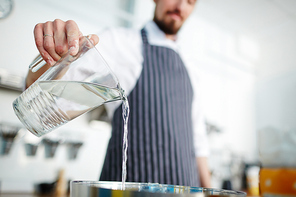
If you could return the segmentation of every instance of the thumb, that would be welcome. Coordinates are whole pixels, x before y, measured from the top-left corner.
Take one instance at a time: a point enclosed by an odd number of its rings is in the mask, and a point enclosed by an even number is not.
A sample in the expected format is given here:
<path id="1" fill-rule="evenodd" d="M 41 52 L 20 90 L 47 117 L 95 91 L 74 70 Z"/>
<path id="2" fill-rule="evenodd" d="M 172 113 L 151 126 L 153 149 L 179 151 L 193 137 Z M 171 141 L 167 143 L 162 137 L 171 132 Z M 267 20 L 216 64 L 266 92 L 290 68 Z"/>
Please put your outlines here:
<path id="1" fill-rule="evenodd" d="M 99 37 L 95 34 L 91 34 L 86 37 L 91 41 L 93 45 L 97 45 L 99 41 Z"/>

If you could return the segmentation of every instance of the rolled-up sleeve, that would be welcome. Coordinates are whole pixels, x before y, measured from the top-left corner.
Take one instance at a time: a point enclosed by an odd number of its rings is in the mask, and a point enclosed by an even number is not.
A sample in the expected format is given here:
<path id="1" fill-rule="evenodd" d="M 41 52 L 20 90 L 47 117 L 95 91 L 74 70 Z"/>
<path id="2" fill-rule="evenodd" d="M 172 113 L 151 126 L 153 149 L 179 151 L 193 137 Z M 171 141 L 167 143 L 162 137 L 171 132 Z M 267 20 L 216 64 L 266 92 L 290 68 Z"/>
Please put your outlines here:
<path id="1" fill-rule="evenodd" d="M 193 77 L 191 77 L 192 84 L 194 92 L 194 94 L 192 106 L 192 116 L 193 136 L 195 152 L 195 156 L 198 157 L 208 157 L 210 153 L 208 141 L 208 138 L 206 130 L 206 125 L 203 110 L 201 95 L 201 89 L 200 84 L 197 79 L 197 76 Z"/>

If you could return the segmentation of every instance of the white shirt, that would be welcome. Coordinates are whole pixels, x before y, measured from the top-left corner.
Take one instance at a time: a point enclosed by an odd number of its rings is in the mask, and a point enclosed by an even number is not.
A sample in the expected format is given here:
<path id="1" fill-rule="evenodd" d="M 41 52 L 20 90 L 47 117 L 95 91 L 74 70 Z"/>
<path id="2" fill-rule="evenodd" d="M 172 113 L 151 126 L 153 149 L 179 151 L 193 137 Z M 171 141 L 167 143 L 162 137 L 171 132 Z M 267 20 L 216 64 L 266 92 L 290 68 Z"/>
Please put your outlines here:
<path id="1" fill-rule="evenodd" d="M 138 79 L 141 73 L 143 64 L 142 45 L 142 39 L 140 30 L 123 28 L 110 28 L 99 34 L 100 43 L 96 46 L 98 50 L 102 55 L 119 81 L 121 86 L 125 90 L 125 94 L 128 96 L 135 86 Z M 181 57 L 188 71 L 194 92 L 192 115 L 192 119 L 194 136 L 194 141 L 195 153 L 197 157 L 206 157 L 209 153 L 208 143 L 206 134 L 205 123 L 202 114 L 202 108 L 201 110 L 199 91 L 197 77 L 188 65 L 179 47 L 177 42 L 167 39 L 165 35 L 152 20 L 145 25 L 145 31 L 146 29 L 149 44 L 154 45 L 167 47 L 176 51 Z M 105 105 L 108 115 L 111 119 L 116 109 L 122 102 L 112 102 Z"/>

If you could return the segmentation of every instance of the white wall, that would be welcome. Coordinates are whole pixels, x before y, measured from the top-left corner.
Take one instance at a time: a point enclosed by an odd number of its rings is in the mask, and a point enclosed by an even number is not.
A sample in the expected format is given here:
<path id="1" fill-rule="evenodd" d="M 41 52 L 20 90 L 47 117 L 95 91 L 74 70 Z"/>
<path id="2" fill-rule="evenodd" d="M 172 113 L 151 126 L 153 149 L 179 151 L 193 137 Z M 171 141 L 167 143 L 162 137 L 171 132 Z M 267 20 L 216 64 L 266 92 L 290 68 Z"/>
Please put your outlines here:
<path id="1" fill-rule="evenodd" d="M 270 31 L 266 31 L 257 39 L 263 47 L 262 53 L 257 64 L 258 66 L 258 73 L 256 90 L 257 128 L 260 138 L 259 137 L 260 147 L 260 156 L 263 166 L 279 167 L 286 166 L 295 167 L 296 165 L 295 155 L 296 145 L 296 87 L 296 63 L 295 59 L 296 45 L 295 32 L 296 34 L 296 22 L 295 17 L 288 12 L 284 15 L 286 20 L 283 21 L 274 26 Z M 282 7 L 288 10 L 295 10 L 296 6 L 294 1 L 294 6 Z"/>
<path id="2" fill-rule="evenodd" d="M 260 38 L 260 45 L 264 46 L 262 54 L 258 62 L 259 67 L 258 72 L 257 86 L 256 91 L 257 95 L 256 104 L 258 114 L 257 119 L 258 124 L 257 125 L 258 130 L 269 128 L 277 129 L 279 132 L 288 131 L 296 133 L 296 124 L 295 120 L 296 116 L 296 101 L 295 103 L 296 95 L 296 63 L 295 59 L 296 45 L 296 41 L 295 37 L 296 29 L 295 20 L 290 16 L 285 22 L 275 27 L 272 32 L 265 32 L 265 35 Z"/>

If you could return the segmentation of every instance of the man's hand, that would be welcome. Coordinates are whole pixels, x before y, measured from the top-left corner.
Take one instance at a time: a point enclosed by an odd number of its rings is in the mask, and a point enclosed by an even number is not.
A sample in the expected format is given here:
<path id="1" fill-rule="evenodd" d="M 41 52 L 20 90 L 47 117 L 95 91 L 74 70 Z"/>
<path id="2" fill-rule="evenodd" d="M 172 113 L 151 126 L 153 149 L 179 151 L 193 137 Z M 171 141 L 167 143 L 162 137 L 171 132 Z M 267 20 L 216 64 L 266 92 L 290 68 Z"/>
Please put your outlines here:
<path id="1" fill-rule="evenodd" d="M 43 59 L 51 66 L 65 54 L 69 49 L 71 55 L 75 55 L 78 51 L 78 47 L 79 39 L 82 35 L 77 25 L 74 21 L 70 20 L 65 22 L 59 19 L 55 20 L 37 24 L 34 29 L 34 34 L 36 46 L 40 53 Z M 97 35 L 92 35 L 91 40 L 95 46 L 97 44 L 99 39 Z"/>
<path id="2" fill-rule="evenodd" d="M 203 187 L 210 188 L 211 186 L 211 176 L 207 160 L 207 157 L 196 157 L 196 161 L 198 166 L 198 169 L 200 177 L 201 187 Z"/>
<path id="3" fill-rule="evenodd" d="M 48 21 L 44 23 L 40 23 L 35 26 L 34 31 L 35 42 L 38 50 L 40 54 L 47 64 L 34 73 L 29 70 L 26 80 L 26 88 L 28 87 L 36 80 L 49 68 L 55 64 L 63 55 L 69 51 L 71 55 L 76 55 L 78 51 L 79 47 L 79 39 L 82 35 L 77 25 L 74 21 L 70 20 L 65 22 L 59 19 L 52 21 Z M 88 36 L 91 42 L 95 45 L 98 43 L 99 39 L 97 35 L 93 34 Z"/>

